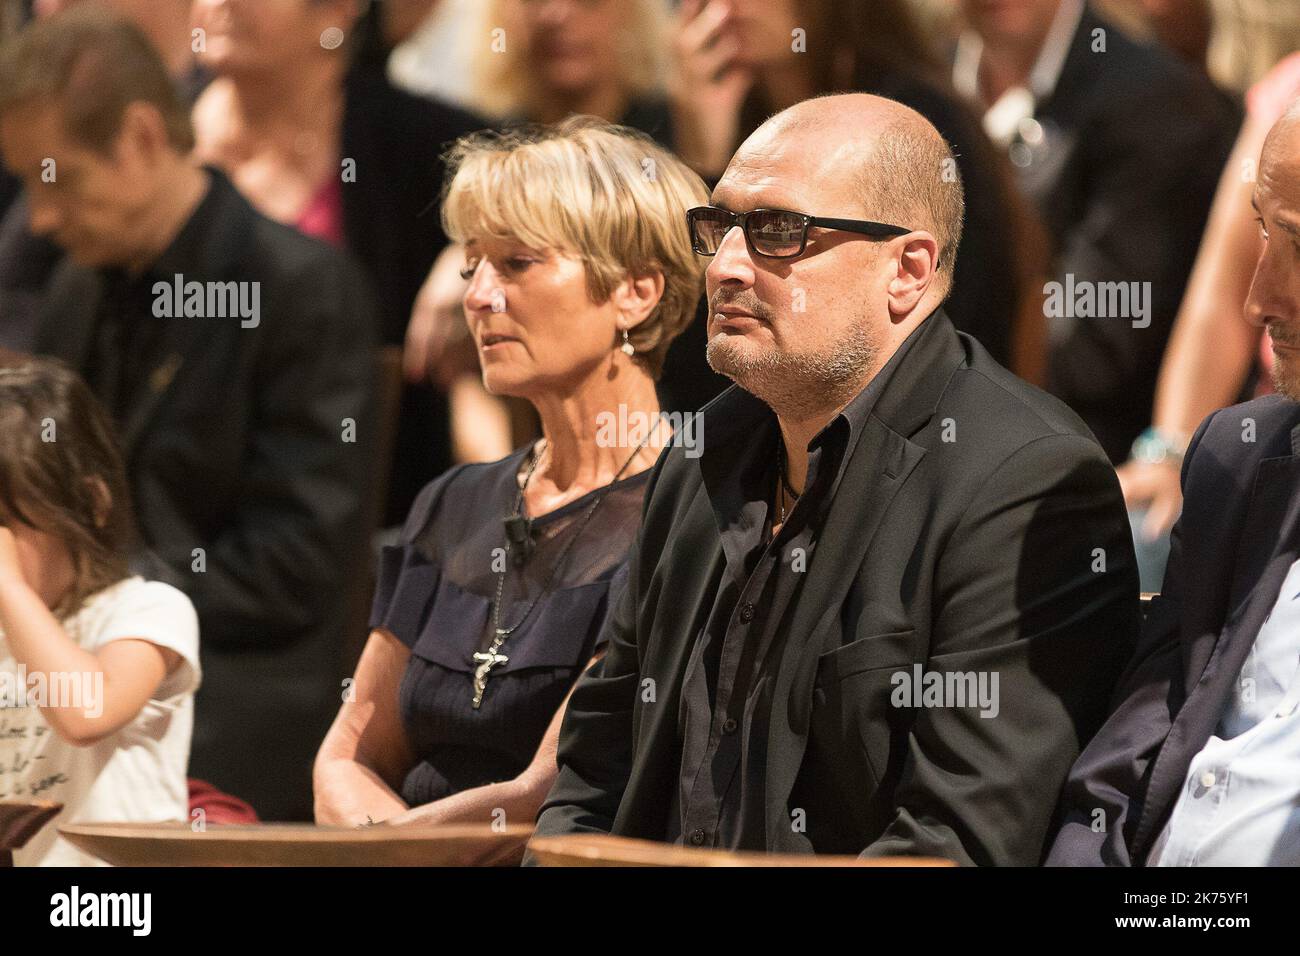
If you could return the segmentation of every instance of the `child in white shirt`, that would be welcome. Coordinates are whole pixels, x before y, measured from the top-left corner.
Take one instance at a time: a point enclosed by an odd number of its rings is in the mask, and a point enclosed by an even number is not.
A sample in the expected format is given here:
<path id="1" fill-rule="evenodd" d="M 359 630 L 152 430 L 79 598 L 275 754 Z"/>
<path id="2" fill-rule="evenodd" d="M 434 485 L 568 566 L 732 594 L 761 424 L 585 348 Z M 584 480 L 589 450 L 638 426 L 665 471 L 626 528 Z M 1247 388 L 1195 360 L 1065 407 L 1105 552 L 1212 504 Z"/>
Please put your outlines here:
<path id="1" fill-rule="evenodd" d="M 188 819 L 187 767 L 193 718 L 193 699 L 200 680 L 197 617 L 186 595 L 168 585 L 132 576 L 126 568 L 133 532 L 123 464 L 107 418 L 83 382 L 61 363 L 35 358 L 0 368 L 0 800 L 62 802 L 62 812 L 13 856 L 16 865 L 100 865 L 57 834 L 57 827 L 76 822 L 148 822 Z"/>

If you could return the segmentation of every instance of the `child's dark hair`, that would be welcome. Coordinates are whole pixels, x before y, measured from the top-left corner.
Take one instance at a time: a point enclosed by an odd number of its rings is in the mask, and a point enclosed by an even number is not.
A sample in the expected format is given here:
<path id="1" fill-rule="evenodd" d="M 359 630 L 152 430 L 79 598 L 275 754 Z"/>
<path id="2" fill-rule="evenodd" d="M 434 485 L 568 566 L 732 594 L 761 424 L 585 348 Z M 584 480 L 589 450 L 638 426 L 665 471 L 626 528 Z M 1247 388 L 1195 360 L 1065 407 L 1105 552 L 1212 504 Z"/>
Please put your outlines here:
<path id="1" fill-rule="evenodd" d="M 61 539 L 67 548 L 74 567 L 73 583 L 53 611 L 60 618 L 76 612 L 88 596 L 128 576 L 128 556 L 136 541 L 123 460 L 110 419 L 81 378 L 63 363 L 52 359 L 0 354 L 0 524 L 18 522 Z"/>

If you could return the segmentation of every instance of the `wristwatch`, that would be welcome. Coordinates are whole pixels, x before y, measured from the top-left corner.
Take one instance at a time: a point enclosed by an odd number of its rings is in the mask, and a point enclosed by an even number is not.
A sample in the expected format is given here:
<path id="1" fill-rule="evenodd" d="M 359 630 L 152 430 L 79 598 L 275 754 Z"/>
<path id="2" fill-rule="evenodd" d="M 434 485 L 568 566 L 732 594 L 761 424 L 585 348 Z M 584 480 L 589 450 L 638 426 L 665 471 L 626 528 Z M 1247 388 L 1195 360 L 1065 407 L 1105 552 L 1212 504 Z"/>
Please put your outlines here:
<path id="1" fill-rule="evenodd" d="M 1133 443 L 1130 453 L 1131 460 L 1146 464 L 1160 464 L 1164 463 L 1180 466 L 1187 448 L 1187 441 L 1179 434 L 1165 430 L 1149 427 L 1141 433 Z"/>

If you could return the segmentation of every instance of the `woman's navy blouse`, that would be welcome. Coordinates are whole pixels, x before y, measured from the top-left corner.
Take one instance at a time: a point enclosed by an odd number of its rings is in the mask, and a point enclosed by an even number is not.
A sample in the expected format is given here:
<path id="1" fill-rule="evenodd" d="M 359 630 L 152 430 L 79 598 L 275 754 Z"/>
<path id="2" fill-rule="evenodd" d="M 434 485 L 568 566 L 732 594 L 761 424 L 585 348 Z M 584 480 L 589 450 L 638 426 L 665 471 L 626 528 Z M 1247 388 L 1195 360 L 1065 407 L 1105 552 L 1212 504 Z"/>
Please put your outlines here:
<path id="1" fill-rule="evenodd" d="M 650 468 L 611 485 L 547 587 L 556 559 L 600 494 L 600 489 L 532 521 L 533 552 L 521 568 L 505 552 L 506 539 L 502 519 L 513 510 L 520 468 L 530 448 L 526 446 L 496 463 L 459 465 L 426 486 L 415 501 L 397 546 L 383 548 L 369 627 L 392 632 L 411 652 L 399 695 L 400 714 L 416 763 L 401 785 L 401 798 L 414 807 L 459 791 L 517 777 L 532 760 L 551 721 L 570 688 L 601 644 L 604 623 L 627 576 L 627 556 L 638 526 Z M 502 566 L 506 568 L 500 619 L 503 629 L 517 624 L 536 595 L 546 592 L 498 651 L 509 659 L 491 670 L 480 709 L 473 709 L 473 653 L 486 650 L 493 636 L 491 605 Z"/>

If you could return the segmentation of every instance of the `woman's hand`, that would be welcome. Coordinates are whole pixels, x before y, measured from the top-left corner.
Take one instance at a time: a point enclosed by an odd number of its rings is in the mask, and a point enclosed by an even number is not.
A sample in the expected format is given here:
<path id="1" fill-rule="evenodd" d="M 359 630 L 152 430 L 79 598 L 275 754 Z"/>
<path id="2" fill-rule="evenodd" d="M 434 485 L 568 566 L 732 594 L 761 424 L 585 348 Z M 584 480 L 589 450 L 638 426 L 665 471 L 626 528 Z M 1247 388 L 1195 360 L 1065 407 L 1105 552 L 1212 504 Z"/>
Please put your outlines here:
<path id="1" fill-rule="evenodd" d="M 1182 496 L 1179 466 L 1169 462 L 1151 463 L 1129 460 L 1116 469 L 1126 503 L 1130 510 L 1145 509 L 1147 513 L 1141 530 L 1144 538 L 1153 541 L 1169 530 L 1177 518 L 1182 506 Z"/>
<path id="2" fill-rule="evenodd" d="M 447 247 L 435 261 L 425 282 L 417 294 L 406 333 L 403 355 L 403 370 L 406 381 L 414 383 L 431 381 L 446 389 L 467 364 L 473 369 L 477 364 L 477 356 L 473 349 L 461 347 L 470 342 L 461 304 L 468 284 L 459 274 L 465 263 L 464 247 L 454 244 Z"/>
<path id="3" fill-rule="evenodd" d="M 739 43 L 730 28 L 732 10 L 728 0 L 683 0 L 676 22 L 672 44 L 673 63 L 669 88 L 678 154 L 704 176 L 718 176 L 725 169 L 737 144 L 741 107 L 755 80 L 752 71 L 735 63 L 740 50 Z"/>

